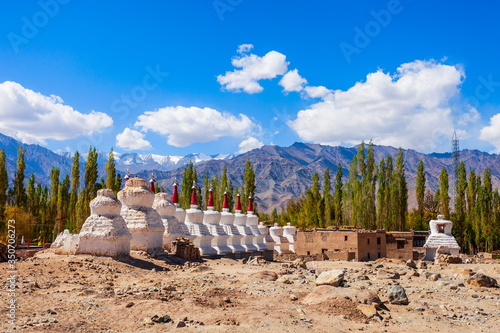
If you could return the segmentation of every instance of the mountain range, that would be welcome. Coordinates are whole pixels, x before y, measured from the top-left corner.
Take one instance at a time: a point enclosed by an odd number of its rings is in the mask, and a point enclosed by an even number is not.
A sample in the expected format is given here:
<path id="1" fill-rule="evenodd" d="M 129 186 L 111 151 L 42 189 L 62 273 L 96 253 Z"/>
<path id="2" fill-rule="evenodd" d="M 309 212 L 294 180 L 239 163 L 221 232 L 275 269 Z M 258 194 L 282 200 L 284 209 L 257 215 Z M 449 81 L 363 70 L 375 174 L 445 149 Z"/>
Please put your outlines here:
<path id="1" fill-rule="evenodd" d="M 344 184 L 348 177 L 348 165 L 356 154 L 357 147 L 330 146 L 297 142 L 289 147 L 271 146 L 264 146 L 236 156 L 231 154 L 208 155 L 199 153 L 182 156 L 141 155 L 134 153 L 114 154 L 117 169 L 124 175 L 127 169 L 133 174 L 143 178 L 149 179 L 151 173 L 155 174 L 156 179 L 169 193 L 175 178 L 181 180 L 184 167 L 192 160 L 195 165 L 201 186 L 202 175 L 207 173 L 211 176 L 216 173 L 220 175 L 225 164 L 234 186 L 241 186 L 246 161 L 250 159 L 256 175 L 256 200 L 259 210 L 269 212 L 276 208 L 283 208 L 291 198 L 298 198 L 312 183 L 311 178 L 315 171 L 319 173 L 321 183 L 325 168 L 330 167 L 333 187 L 338 163 L 341 163 Z M 26 179 L 34 172 L 36 181 L 49 185 L 50 180 L 50 169 L 54 166 L 61 170 L 61 176 L 71 172 L 73 153 L 57 153 L 38 145 L 23 144 L 13 138 L 0 134 L 0 147 L 5 149 L 9 179 L 13 179 L 16 166 L 18 146 L 23 145 L 26 149 Z M 451 177 L 453 161 L 451 153 L 436 153 L 426 154 L 411 150 L 404 150 L 406 176 L 409 190 L 409 207 L 415 207 L 415 184 L 418 162 L 423 161 L 427 180 L 426 185 L 428 190 L 435 191 L 439 186 L 439 174 L 444 166 L 450 174 L 450 189 L 452 185 Z M 465 164 L 468 173 L 472 169 L 482 175 L 486 167 L 490 166 L 493 186 L 500 187 L 500 155 L 465 149 L 460 151 L 460 158 Z M 376 163 L 390 155 L 395 160 L 398 152 L 397 148 L 386 146 L 374 146 L 375 158 Z M 105 175 L 105 163 L 108 153 L 99 153 L 99 175 Z M 86 154 L 82 154 L 80 162 L 83 171 Z"/>

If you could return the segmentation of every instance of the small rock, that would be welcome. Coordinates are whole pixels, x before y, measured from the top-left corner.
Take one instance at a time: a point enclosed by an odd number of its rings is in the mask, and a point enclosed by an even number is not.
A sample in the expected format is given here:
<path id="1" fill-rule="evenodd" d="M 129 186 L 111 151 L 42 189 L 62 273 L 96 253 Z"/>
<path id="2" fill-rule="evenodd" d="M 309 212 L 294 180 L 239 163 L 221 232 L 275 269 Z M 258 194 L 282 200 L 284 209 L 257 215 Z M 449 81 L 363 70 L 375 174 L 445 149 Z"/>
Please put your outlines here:
<path id="1" fill-rule="evenodd" d="M 408 298 L 405 291 L 403 287 L 399 285 L 395 285 L 388 290 L 387 295 L 391 304 L 395 304 L 406 305 L 408 304 Z"/>
<path id="2" fill-rule="evenodd" d="M 267 280 L 270 281 L 275 281 L 278 279 L 278 275 L 274 272 L 270 271 L 259 271 L 261 272 L 257 272 L 250 275 L 250 277 Z"/>
<path id="3" fill-rule="evenodd" d="M 180 321 L 176 324 L 176 328 L 179 328 L 186 327 L 186 323 L 184 321 Z"/>
<path id="4" fill-rule="evenodd" d="M 153 325 L 154 323 L 150 317 L 147 317 L 143 319 L 143 323 L 147 325 Z"/>
<path id="5" fill-rule="evenodd" d="M 323 285 L 330 285 L 336 287 L 340 286 L 343 283 L 344 273 L 342 270 L 335 269 L 333 270 L 324 272 L 319 275 L 315 282 L 316 286 Z"/>
<path id="6" fill-rule="evenodd" d="M 421 307 L 414 307 L 413 310 L 418 312 L 422 312 L 425 311 L 425 308 Z"/>
<path id="7" fill-rule="evenodd" d="M 359 304 L 357 307 L 357 309 L 361 311 L 366 317 L 371 318 L 377 315 L 377 310 L 374 305 Z"/>
<path id="8" fill-rule="evenodd" d="M 129 302 L 126 306 L 126 308 L 129 308 L 135 305 L 135 303 L 133 302 Z"/>
<path id="9" fill-rule="evenodd" d="M 416 268 L 417 267 L 414 261 L 410 259 L 406 262 L 406 266 L 413 268 Z"/>
<path id="10" fill-rule="evenodd" d="M 290 294 L 290 300 L 294 301 L 298 300 L 298 297 L 297 296 L 292 294 L 291 296 Z"/>

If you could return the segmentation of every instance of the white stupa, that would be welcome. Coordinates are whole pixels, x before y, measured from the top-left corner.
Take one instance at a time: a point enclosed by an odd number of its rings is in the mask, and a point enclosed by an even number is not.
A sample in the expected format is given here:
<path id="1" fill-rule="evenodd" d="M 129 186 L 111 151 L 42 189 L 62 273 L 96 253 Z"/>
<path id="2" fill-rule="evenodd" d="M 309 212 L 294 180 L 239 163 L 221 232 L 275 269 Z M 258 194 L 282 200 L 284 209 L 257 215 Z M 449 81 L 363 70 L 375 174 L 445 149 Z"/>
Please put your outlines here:
<path id="1" fill-rule="evenodd" d="M 141 250 L 149 252 L 163 252 L 163 236 L 165 229 L 161 218 L 157 211 L 152 208 L 155 196 L 153 192 L 148 189 L 146 180 L 135 177 L 128 180 L 125 184 L 124 189 L 118 192 L 118 198 L 122 204 L 121 215 L 125 221 L 129 230 L 132 235 L 132 239 L 130 245 L 130 250 Z"/>
<path id="2" fill-rule="evenodd" d="M 247 223 L 247 215 L 242 214 L 240 195 L 238 193 L 234 217 L 234 224 L 237 228 L 240 234 L 243 236 L 241 240 L 241 245 L 245 248 L 245 252 L 254 252 L 259 251 L 257 247 L 254 243 L 254 235 L 251 230 Z"/>
<path id="3" fill-rule="evenodd" d="M 287 238 L 283 236 L 283 228 L 277 223 L 275 223 L 274 226 L 269 229 L 270 236 L 271 236 L 275 243 L 274 250 L 276 253 L 280 254 L 287 253 L 291 253 L 290 249 L 290 245 L 288 240 Z"/>
<path id="4" fill-rule="evenodd" d="M 424 247 L 426 251 L 425 260 L 435 260 L 438 248 L 447 248 L 450 254 L 455 255 L 459 255 L 460 248 L 457 242 L 452 234 L 452 222 L 448 220 L 444 220 L 444 215 L 438 215 L 438 220 L 431 220 L 429 223 L 430 234 L 425 243 Z"/>
<path id="5" fill-rule="evenodd" d="M 203 222 L 207 227 L 210 233 L 214 237 L 212 241 L 212 247 L 216 249 L 218 254 L 228 254 L 233 252 L 227 243 L 230 236 L 225 232 L 223 227 L 220 224 L 221 217 L 221 213 L 214 210 L 213 190 L 211 188 L 209 191 L 209 196 L 207 205 L 207 209 L 204 213 Z"/>
<path id="6" fill-rule="evenodd" d="M 295 250 L 294 245 L 295 247 L 297 229 L 294 225 L 293 227 L 289 221 L 286 226 L 283 227 L 283 236 L 286 237 L 289 243 L 289 250 L 294 253 L 295 253 Z"/>
<path id="7" fill-rule="evenodd" d="M 269 250 L 274 250 L 275 242 L 269 233 L 269 227 L 262 222 L 259 222 L 259 223 L 258 227 L 261 234 L 264 235 L 264 242 Z"/>
<path id="8" fill-rule="evenodd" d="M 174 187 L 172 198 L 172 202 L 176 207 L 175 216 L 180 223 L 184 225 L 186 214 L 185 210 L 179 207 L 179 203 L 178 186 L 177 180 L 176 178 L 173 185 Z"/>
<path id="9" fill-rule="evenodd" d="M 77 251 L 78 254 L 88 254 L 100 256 L 108 256 L 113 257 L 121 255 L 130 255 L 130 244 L 132 236 L 128 229 L 126 224 L 120 213 L 122 205 L 116 198 L 111 189 L 102 189 L 97 192 L 97 197 L 90 202 L 91 215 L 86 220 L 81 229 L 79 236 L 79 243 Z"/>
<path id="10" fill-rule="evenodd" d="M 191 208 L 186 211 L 185 223 L 188 229 L 190 234 L 193 236 L 192 241 L 195 246 L 199 248 L 200 252 L 200 255 L 204 256 L 217 254 L 217 250 L 211 246 L 212 241 L 214 237 L 210 233 L 207 227 L 203 222 L 204 214 L 198 207 L 197 197 L 196 190 L 196 186 L 197 185 L 193 184 L 192 191 Z"/>
<path id="11" fill-rule="evenodd" d="M 228 243 L 229 248 L 232 250 L 232 253 L 242 253 L 246 251 L 244 247 L 241 244 L 243 236 L 239 233 L 238 229 L 234 224 L 235 216 L 229 210 L 229 204 L 228 202 L 227 189 L 225 193 L 224 192 L 223 210 L 221 214 L 221 218 L 220 223 L 224 230 L 229 236 Z"/>
<path id="12" fill-rule="evenodd" d="M 162 192 L 156 194 L 154 199 L 153 208 L 158 212 L 162 219 L 163 224 L 165 228 L 165 231 L 163 235 L 163 247 L 169 252 L 171 248 L 171 242 L 177 238 L 182 237 L 186 237 L 190 236 L 184 232 L 188 229 L 184 225 L 185 231 L 183 229 L 178 221 L 175 216 L 176 206 L 171 202 L 168 194 Z"/>
<path id="13" fill-rule="evenodd" d="M 253 243 L 257 248 L 258 251 L 264 251 L 269 250 L 264 240 L 266 236 L 261 234 L 258 226 L 259 222 L 258 221 L 258 216 L 253 214 L 253 197 L 249 196 L 249 203 L 247 213 L 247 218 L 246 225 L 251 229 L 253 236 Z"/>

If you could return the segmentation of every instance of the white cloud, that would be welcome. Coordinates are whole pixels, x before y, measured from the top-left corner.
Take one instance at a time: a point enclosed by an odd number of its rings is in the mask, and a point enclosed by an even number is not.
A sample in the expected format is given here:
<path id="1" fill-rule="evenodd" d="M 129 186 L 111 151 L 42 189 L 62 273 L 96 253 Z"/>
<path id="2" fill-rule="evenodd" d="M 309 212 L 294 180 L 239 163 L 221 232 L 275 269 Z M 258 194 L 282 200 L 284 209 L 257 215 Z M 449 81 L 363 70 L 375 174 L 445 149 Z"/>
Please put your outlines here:
<path id="1" fill-rule="evenodd" d="M 46 96 L 23 87 L 19 83 L 7 81 L 0 84 L 0 132 L 18 139 L 26 143 L 35 143 L 46 144 L 46 139 L 63 140 L 71 139 L 83 135 L 89 135 L 95 132 L 99 132 L 103 129 L 113 125 L 113 120 L 107 114 L 93 111 L 87 114 L 81 113 L 69 106 L 63 104 L 63 100 L 59 97 L 54 95 Z"/>
<path id="2" fill-rule="evenodd" d="M 459 68 L 430 61 L 416 61 L 399 66 L 394 76 L 379 71 L 367 75 L 366 82 L 359 82 L 346 91 L 337 90 L 325 97 L 322 101 L 312 105 L 306 110 L 299 111 L 295 120 L 288 122 L 303 140 L 329 144 L 349 143 L 353 144 L 372 139 L 377 144 L 426 150 L 435 148 L 442 136 L 451 137 L 454 127 L 449 102 L 450 98 L 458 94 L 464 74 Z"/>
<path id="3" fill-rule="evenodd" d="M 124 131 L 116 136 L 116 146 L 128 150 L 148 150 L 152 149 L 150 142 L 144 139 L 145 135 L 144 134 L 126 127 Z"/>
<path id="4" fill-rule="evenodd" d="M 279 83 L 284 89 L 285 92 L 300 92 L 304 89 L 304 85 L 308 84 L 307 83 L 307 80 L 303 78 L 298 74 L 298 69 L 293 69 L 295 70 L 288 71 L 282 78 Z"/>
<path id="5" fill-rule="evenodd" d="M 261 57 L 254 54 L 242 54 L 243 50 L 248 51 L 248 44 L 244 44 L 239 47 L 238 52 L 242 56 L 235 56 L 232 60 L 232 65 L 236 68 L 242 68 L 232 71 L 228 71 L 223 75 L 218 75 L 217 80 L 223 88 L 229 91 L 238 92 L 244 91 L 251 94 L 255 93 L 259 93 L 263 91 L 263 87 L 257 81 L 267 79 L 272 79 L 279 75 L 283 75 L 287 70 L 288 63 L 285 55 L 275 51 L 268 52 L 265 56 Z"/>
<path id="6" fill-rule="evenodd" d="M 264 146 L 264 144 L 260 141 L 257 139 L 253 137 L 249 137 L 249 138 L 242 141 L 239 145 L 240 150 L 236 153 L 238 154 L 242 154 L 251 150 Z"/>
<path id="7" fill-rule="evenodd" d="M 470 123 L 473 123 L 480 119 L 480 115 L 476 108 L 469 105 L 469 109 L 467 113 L 464 113 L 460 115 L 458 122 L 459 125 L 464 126 Z"/>
<path id="8" fill-rule="evenodd" d="M 184 147 L 196 142 L 207 142 L 216 140 L 220 137 L 227 136 L 239 137 L 247 134 L 255 126 L 252 122 L 246 115 L 240 114 L 238 118 L 233 115 L 220 112 L 210 108 L 186 107 L 179 106 L 175 107 L 168 107 L 162 108 L 156 111 L 149 111 L 139 116 L 137 121 L 134 126 L 143 128 L 141 130 L 150 130 L 160 134 L 168 136 L 168 144 L 178 147 Z"/>
<path id="9" fill-rule="evenodd" d="M 490 120 L 489 126 L 486 126 L 481 129 L 479 139 L 486 141 L 490 143 L 495 146 L 495 153 L 500 153 L 500 113 L 491 117 Z"/>
<path id="10" fill-rule="evenodd" d="M 330 90 L 323 86 L 308 86 L 304 88 L 304 89 L 307 95 L 311 98 L 317 98 L 328 99 L 332 96 L 332 92 Z"/>
<path id="11" fill-rule="evenodd" d="M 253 49 L 255 47 L 251 44 L 243 44 L 238 47 L 237 53 L 241 54 L 246 53 Z"/>

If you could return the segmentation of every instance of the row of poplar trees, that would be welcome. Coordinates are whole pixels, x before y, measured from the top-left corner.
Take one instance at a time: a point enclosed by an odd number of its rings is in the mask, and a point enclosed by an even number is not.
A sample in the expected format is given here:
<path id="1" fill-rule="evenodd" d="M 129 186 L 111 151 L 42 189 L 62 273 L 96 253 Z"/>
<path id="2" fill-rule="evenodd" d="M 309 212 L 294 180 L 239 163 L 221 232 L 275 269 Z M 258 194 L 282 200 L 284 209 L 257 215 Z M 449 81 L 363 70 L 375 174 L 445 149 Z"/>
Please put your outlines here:
<path id="1" fill-rule="evenodd" d="M 35 180 L 35 175 L 31 174 L 27 182 L 27 188 L 25 188 L 25 148 L 20 147 L 17 156 L 17 164 L 12 186 L 9 186 L 4 149 L 0 150 L 0 230 L 4 231 L 7 220 L 16 219 L 16 234 L 27 236 L 31 232 L 31 239 L 39 238 L 50 243 L 58 233 L 64 229 L 69 229 L 70 232 L 78 232 L 86 219 L 90 214 L 90 201 L 95 198 L 99 189 L 104 188 L 112 188 L 116 195 L 121 186 L 121 175 L 116 173 L 113 152 L 112 148 L 106 166 L 106 180 L 103 176 L 98 182 L 98 153 L 95 148 L 90 147 L 84 168 L 83 177 L 81 181 L 80 162 L 80 154 L 76 152 L 73 159 L 71 173 L 62 177 L 59 169 L 52 167 L 50 174 L 50 187 L 44 186 Z"/>
<path id="2" fill-rule="evenodd" d="M 337 169 L 333 195 L 331 191 L 330 168 L 326 169 L 323 176 L 323 187 L 321 191 L 319 183 L 319 175 L 315 172 L 312 177 L 313 185 L 297 200 L 292 199 L 281 215 L 273 211 L 272 220 L 287 220 L 302 228 L 337 226 L 349 226 L 369 229 L 384 228 L 390 230 L 406 230 L 408 193 L 405 175 L 403 153 L 400 147 L 395 165 L 391 156 L 381 160 L 378 166 L 375 162 L 373 145 L 370 141 L 367 150 L 363 141 L 349 166 L 349 179 L 345 185 L 342 180 L 343 174 L 340 162 Z"/>
<path id="3" fill-rule="evenodd" d="M 482 251 L 492 251 L 500 248 L 500 198 L 498 189 L 492 189 L 490 167 L 485 168 L 482 178 L 471 169 L 467 178 L 465 164 L 461 161 L 458 171 L 454 202 L 451 202 L 449 191 L 449 179 L 447 171 L 443 168 L 440 175 L 440 187 L 433 193 L 426 189 L 426 174 L 421 160 L 417 168 L 416 191 L 417 207 L 408 212 L 408 190 L 405 176 L 404 157 L 400 147 L 395 163 L 390 155 L 382 159 L 377 166 L 375 162 L 372 142 L 369 144 L 365 154 L 365 146 L 363 142 L 358 148 L 357 153 L 349 165 L 349 178 L 345 185 L 342 180 L 343 174 L 340 162 L 337 168 L 333 194 L 329 167 L 325 171 L 323 177 L 323 185 L 320 189 L 319 175 L 315 172 L 312 177 L 312 186 L 297 200 L 291 199 L 286 208 L 280 214 L 275 209 L 269 218 L 271 222 L 284 224 L 288 221 L 299 227 L 305 228 L 337 226 L 349 226 L 370 229 L 385 229 L 391 231 L 428 230 L 430 220 L 435 219 L 439 213 L 443 215 L 445 219 L 454 221 L 453 232 L 463 252 L 474 253 Z"/>

